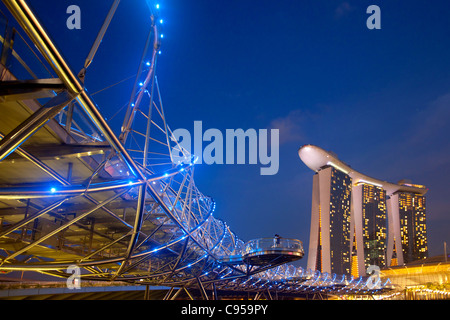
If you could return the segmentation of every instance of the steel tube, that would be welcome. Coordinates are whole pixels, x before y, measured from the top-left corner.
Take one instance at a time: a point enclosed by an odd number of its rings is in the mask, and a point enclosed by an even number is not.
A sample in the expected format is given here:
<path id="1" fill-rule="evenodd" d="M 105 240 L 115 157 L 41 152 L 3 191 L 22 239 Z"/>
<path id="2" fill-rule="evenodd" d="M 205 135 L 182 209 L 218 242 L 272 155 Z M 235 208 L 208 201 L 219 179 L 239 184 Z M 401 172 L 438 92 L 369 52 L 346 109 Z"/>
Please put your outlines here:
<path id="1" fill-rule="evenodd" d="M 73 98 L 65 92 L 63 92 L 51 100 L 49 102 L 34 113 L 8 134 L 0 141 L 0 162 L 4 159 L 21 145 L 31 136 L 62 110 Z"/>
<path id="2" fill-rule="evenodd" d="M 103 202 L 84 213 L 79 215 L 65 224 L 58 228 L 48 233 L 39 239 L 34 242 L 15 252 L 3 260 L 2 264 L 9 260 L 14 258 L 19 255 L 27 251 L 42 242 L 55 235 L 66 228 L 79 221 L 90 214 L 99 209 L 103 206 L 116 199 L 124 194 L 130 190 L 126 189 L 121 192 L 104 201 Z"/>
<path id="3" fill-rule="evenodd" d="M 102 116 L 96 106 L 59 52 L 50 38 L 28 5 L 25 0 L 2 0 L 5 5 L 19 23 L 58 76 L 73 95 L 77 96 L 77 100 L 80 105 L 106 139 L 119 155 L 121 155 L 132 173 L 137 177 L 145 180 L 145 177 Z"/>
<path id="4" fill-rule="evenodd" d="M 37 158 L 33 155 L 26 151 L 22 148 L 18 146 L 15 150 L 15 152 L 24 158 L 28 160 L 34 164 L 50 176 L 56 180 L 63 185 L 68 186 L 71 184 L 64 178 L 60 175 L 54 170 Z M 1 134 L 0 133 L 0 138 L 4 138 L 5 137 Z"/>
<path id="5" fill-rule="evenodd" d="M 36 213 L 32 215 L 12 226 L 8 229 L 1 233 L 0 234 L 0 238 L 5 236 L 24 226 L 30 222 L 53 210 L 60 206 L 61 205 L 65 202 L 71 198 L 66 198 L 64 199 L 56 202 Z"/>
<path id="6" fill-rule="evenodd" d="M 119 180 L 105 183 L 91 184 L 88 189 L 83 185 L 60 187 L 52 189 L 49 185 L 45 188 L 27 187 L 20 187 L 0 188 L 0 199 L 25 199 L 34 198 L 55 197 L 59 197 L 67 195 L 78 195 L 86 193 L 109 191 L 121 188 L 141 186 L 146 182 L 138 181 Z"/>

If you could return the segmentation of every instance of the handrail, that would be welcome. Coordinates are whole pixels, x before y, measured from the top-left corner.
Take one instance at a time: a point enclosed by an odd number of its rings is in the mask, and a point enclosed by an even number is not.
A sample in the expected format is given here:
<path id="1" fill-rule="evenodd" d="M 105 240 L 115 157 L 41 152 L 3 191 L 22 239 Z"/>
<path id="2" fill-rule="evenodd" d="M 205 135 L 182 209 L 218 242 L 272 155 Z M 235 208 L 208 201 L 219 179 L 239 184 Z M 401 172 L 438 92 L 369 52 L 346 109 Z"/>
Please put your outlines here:
<path id="1" fill-rule="evenodd" d="M 284 238 L 262 238 L 251 240 L 244 245 L 243 254 L 246 255 L 264 251 L 278 251 L 285 250 L 301 252 L 303 253 L 303 245 L 301 241 L 296 239 Z"/>

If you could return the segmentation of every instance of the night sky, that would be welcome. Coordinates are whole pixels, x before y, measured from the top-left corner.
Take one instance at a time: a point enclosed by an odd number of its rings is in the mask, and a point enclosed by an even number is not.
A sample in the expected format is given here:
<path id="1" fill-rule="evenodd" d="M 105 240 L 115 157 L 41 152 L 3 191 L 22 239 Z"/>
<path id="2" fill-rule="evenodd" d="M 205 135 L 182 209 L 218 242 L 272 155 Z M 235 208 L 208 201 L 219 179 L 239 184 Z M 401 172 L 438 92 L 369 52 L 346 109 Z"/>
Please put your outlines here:
<path id="1" fill-rule="evenodd" d="M 196 169 L 196 183 L 200 190 L 217 201 L 216 217 L 224 220 L 242 240 L 272 236 L 277 233 L 284 237 L 301 239 L 308 248 L 313 172 L 302 163 L 296 152 L 303 144 L 313 144 L 336 153 L 340 159 L 359 171 L 382 180 L 396 182 L 405 178 L 428 187 L 427 212 L 429 256 L 443 254 L 443 241 L 450 243 L 450 199 L 450 123 L 450 2 L 446 0 L 422 1 L 238 0 L 160 0 L 160 18 L 164 18 L 162 52 L 158 61 L 157 72 L 167 120 L 172 129 L 181 128 L 193 130 L 194 121 L 202 121 L 204 130 L 215 127 L 225 133 L 226 129 L 280 129 L 280 168 L 278 174 L 271 176 L 260 176 L 260 165 L 199 165 Z M 149 10 L 144 0 L 123 0 L 94 61 L 87 72 L 86 87 L 93 93 L 136 73 L 150 23 Z M 75 72 L 79 72 L 113 0 L 31 0 L 31 4 Z M 93 97 L 106 117 L 111 117 L 129 100 L 133 79 Z M 81 30 L 66 29 L 66 8 L 73 3 L 81 8 Z M 370 30 L 366 27 L 367 7 L 374 4 L 381 8 L 381 30 Z M 123 113 L 110 121 L 117 132 L 123 119 Z M 306 267 L 306 256 L 299 264 Z"/>

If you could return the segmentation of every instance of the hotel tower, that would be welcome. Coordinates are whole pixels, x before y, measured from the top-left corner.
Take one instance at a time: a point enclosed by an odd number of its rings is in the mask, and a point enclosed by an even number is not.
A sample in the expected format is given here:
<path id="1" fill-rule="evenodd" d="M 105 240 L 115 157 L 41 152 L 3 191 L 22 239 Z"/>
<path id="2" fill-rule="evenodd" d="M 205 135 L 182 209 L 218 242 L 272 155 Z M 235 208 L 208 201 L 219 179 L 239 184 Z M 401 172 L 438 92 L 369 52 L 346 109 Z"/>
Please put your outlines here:
<path id="1" fill-rule="evenodd" d="M 428 189 L 420 185 L 414 185 L 404 179 L 396 184 L 374 179 L 356 171 L 340 160 L 332 153 L 310 144 L 299 149 L 299 156 L 308 167 L 314 171 L 311 214 L 311 227 L 307 268 L 324 272 L 340 274 L 351 274 L 355 276 L 364 276 L 368 267 L 372 265 L 382 267 L 400 265 L 427 257 L 427 240 L 425 195 Z"/>

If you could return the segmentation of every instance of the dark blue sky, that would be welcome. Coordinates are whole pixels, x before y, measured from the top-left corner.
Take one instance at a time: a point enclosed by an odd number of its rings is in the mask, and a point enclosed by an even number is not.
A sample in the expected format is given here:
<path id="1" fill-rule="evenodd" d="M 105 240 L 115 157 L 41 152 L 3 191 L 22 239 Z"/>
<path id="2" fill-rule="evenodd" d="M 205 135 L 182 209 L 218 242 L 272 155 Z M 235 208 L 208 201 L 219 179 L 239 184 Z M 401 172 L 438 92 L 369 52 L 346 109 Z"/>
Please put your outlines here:
<path id="1" fill-rule="evenodd" d="M 443 241 L 450 243 L 449 183 L 450 179 L 450 24 L 448 20 L 449 0 L 422 1 L 302 0 L 160 0 L 161 16 L 164 20 L 162 50 L 157 69 L 167 119 L 172 129 L 180 128 L 193 129 L 193 121 L 203 121 L 204 130 L 210 128 L 225 129 L 280 128 L 280 170 L 276 176 L 259 176 L 259 165 L 200 165 L 196 170 L 196 182 L 199 188 L 217 201 L 216 216 L 225 220 L 243 241 L 275 234 L 300 239 L 308 246 L 313 173 L 298 158 L 297 151 L 303 144 L 314 144 L 333 152 L 357 170 L 377 178 L 393 182 L 406 178 L 428 187 L 427 210 L 430 256 L 443 253 Z M 144 0 L 123 0 L 87 76 L 86 84 L 91 93 L 134 74 L 138 66 L 149 25 L 149 12 Z M 74 70 L 78 72 L 113 1 L 59 0 L 31 0 L 34 8 Z M 132 81 L 94 96 L 106 117 L 111 117 L 130 97 Z M 66 8 L 72 4 L 79 5 L 82 13 L 82 30 L 66 29 Z M 373 3 L 381 8 L 381 30 L 368 30 L 366 8 Z"/>

